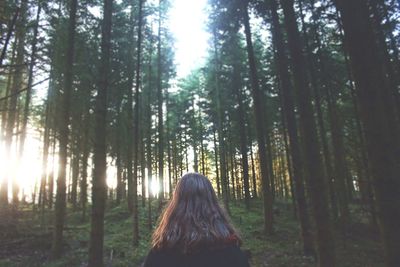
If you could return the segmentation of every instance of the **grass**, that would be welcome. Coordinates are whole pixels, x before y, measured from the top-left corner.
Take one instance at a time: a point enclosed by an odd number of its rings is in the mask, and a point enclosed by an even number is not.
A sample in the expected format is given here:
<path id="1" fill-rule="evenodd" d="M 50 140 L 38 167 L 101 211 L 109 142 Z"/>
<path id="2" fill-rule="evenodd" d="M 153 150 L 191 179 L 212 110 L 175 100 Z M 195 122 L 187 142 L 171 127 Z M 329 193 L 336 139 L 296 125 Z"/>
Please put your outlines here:
<path id="1" fill-rule="evenodd" d="M 90 229 L 90 222 L 88 218 L 82 223 L 81 213 L 69 210 L 66 220 L 65 241 L 65 253 L 61 259 L 53 261 L 49 259 L 51 244 L 51 212 L 45 215 L 48 227 L 40 227 L 38 215 L 27 209 L 20 212 L 17 230 L 11 234 L 3 234 L 3 241 L 0 250 L 0 267 L 5 266 L 9 267 L 26 266 L 32 267 L 41 266 L 45 267 L 86 266 Z M 303 257 L 298 223 L 294 218 L 293 212 L 289 203 L 277 200 L 275 205 L 274 234 L 267 237 L 263 232 L 262 203 L 258 200 L 253 200 L 251 209 L 246 211 L 243 203 L 239 201 L 231 204 L 231 216 L 234 224 L 241 234 L 243 242 L 242 248 L 251 252 L 251 266 L 296 267 L 300 266 L 311 267 L 316 266 L 314 258 Z M 138 247 L 132 247 L 132 218 L 128 212 L 125 204 L 120 206 L 108 207 L 105 218 L 105 228 L 104 253 L 106 266 L 120 267 L 138 267 L 148 252 L 151 233 L 147 225 L 147 209 L 140 208 L 139 221 L 141 242 Z M 337 267 L 383 267 L 382 254 L 379 241 L 376 235 L 370 232 L 363 215 L 355 208 L 352 215 L 353 220 L 349 228 L 349 232 L 345 240 L 338 231 L 335 232 L 338 263 Z M 153 211 L 157 210 L 155 202 Z M 8 229 L 0 229 L 2 232 Z"/>

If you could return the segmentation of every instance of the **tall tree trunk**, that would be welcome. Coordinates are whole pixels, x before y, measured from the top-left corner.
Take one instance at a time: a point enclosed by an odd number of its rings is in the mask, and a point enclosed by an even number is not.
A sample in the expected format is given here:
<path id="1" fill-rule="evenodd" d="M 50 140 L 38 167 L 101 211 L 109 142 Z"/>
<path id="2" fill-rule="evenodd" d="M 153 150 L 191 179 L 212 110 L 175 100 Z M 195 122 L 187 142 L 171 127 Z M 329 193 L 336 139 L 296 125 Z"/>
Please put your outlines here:
<path id="1" fill-rule="evenodd" d="M 214 47 L 215 67 L 214 65 L 215 77 L 215 88 L 216 98 L 217 120 L 218 146 L 219 157 L 220 175 L 220 183 L 222 195 L 224 206 L 228 213 L 230 212 L 229 207 L 229 192 L 227 172 L 226 164 L 225 149 L 225 145 L 223 129 L 224 120 L 223 119 L 223 112 L 221 102 L 221 95 L 218 74 L 219 76 L 220 66 L 219 57 L 218 52 L 216 30 L 213 28 Z"/>
<path id="2" fill-rule="evenodd" d="M 387 14 L 386 9 L 386 5 L 383 0 L 376 1 L 366 1 L 368 2 L 373 15 L 371 21 L 376 34 L 377 44 L 380 54 L 380 58 L 383 72 L 387 74 L 385 81 L 390 89 L 393 99 L 394 104 L 394 108 L 396 112 L 397 118 L 397 122 L 400 122 L 400 95 L 398 87 L 400 80 L 398 76 L 400 73 L 396 75 L 395 67 L 393 63 L 398 62 L 398 49 L 396 45 L 393 46 L 393 53 L 395 56 L 394 60 L 390 55 L 388 51 L 389 47 L 386 41 L 387 37 L 382 26 L 383 14 Z M 393 40 L 393 35 L 391 31 L 390 32 L 389 40 Z M 386 15 L 387 23 L 390 23 L 390 18 Z"/>
<path id="3" fill-rule="evenodd" d="M 9 121 L 9 107 L 10 105 L 8 100 L 11 93 L 13 94 L 14 88 L 14 76 L 11 72 L 7 77 L 6 97 L 3 101 L 2 106 L 4 110 L 2 114 L 2 120 L 1 137 L 5 142 L 4 147 L 5 145 L 5 150 L 7 154 L 11 153 L 7 151 L 8 143 L 6 140 L 8 140 L 8 133 L 7 133 Z M 0 211 L 8 206 L 8 188 L 9 170 L 7 170 L 3 178 L 0 189 Z M 16 56 L 16 48 L 17 38 L 15 38 L 15 43 L 14 41 L 11 59 L 11 64 L 15 64 Z M 15 112 L 12 109 L 11 112 Z M 11 96 L 11 101 L 12 99 L 13 96 Z"/>
<path id="4" fill-rule="evenodd" d="M 399 131 L 395 121 L 393 100 L 389 88 L 385 88 L 385 78 L 382 69 L 380 57 L 371 23 L 367 3 L 361 0 L 347 1 L 335 0 L 336 5 L 341 13 L 346 43 L 349 53 L 356 86 L 357 96 L 360 106 L 362 121 L 365 127 L 366 144 L 371 173 L 378 211 L 378 220 L 384 247 L 386 265 L 392 267 L 400 265 L 400 255 L 397 248 L 400 241 L 400 199 L 400 181 L 398 177 L 400 164 L 399 159 Z"/>
<path id="5" fill-rule="evenodd" d="M 335 174 L 335 178 L 336 190 L 338 198 L 339 203 L 340 219 L 340 224 L 343 231 L 346 232 L 347 225 L 349 222 L 349 218 L 350 216 L 347 190 L 351 189 L 346 187 L 346 181 L 349 174 L 346 167 L 347 163 L 345 159 L 345 152 L 343 140 L 343 133 L 339 130 L 343 128 L 335 101 L 335 99 L 332 99 L 332 95 L 330 91 L 330 88 L 326 88 L 327 92 L 328 113 L 330 121 L 330 125 L 332 137 L 332 145 L 334 157 Z"/>
<path id="6" fill-rule="evenodd" d="M 54 184 L 55 166 L 55 157 L 56 145 L 57 141 L 56 140 L 55 133 L 53 134 L 52 147 L 52 168 L 51 172 L 49 176 L 49 180 L 48 205 L 49 209 L 51 209 L 53 208 L 54 196 Z M 55 132 L 55 130 L 52 131 Z"/>
<path id="7" fill-rule="evenodd" d="M 21 162 L 23 155 L 25 143 L 27 128 L 29 114 L 29 110 L 32 94 L 33 74 L 34 76 L 33 70 L 35 63 L 36 59 L 37 41 L 39 25 L 40 16 L 41 12 L 41 4 L 39 0 L 38 3 L 36 18 L 36 23 L 34 27 L 33 40 L 32 40 L 30 60 L 28 74 L 28 81 L 26 93 L 24 106 L 24 110 L 22 122 L 22 126 L 20 132 L 21 133 L 18 154 L 19 162 Z M 13 190 L 13 201 L 17 204 L 19 189 L 17 185 Z"/>
<path id="8" fill-rule="evenodd" d="M 296 219 L 298 218 L 297 207 L 297 195 L 295 192 L 294 183 L 294 176 L 293 165 L 291 156 L 291 152 L 288 141 L 288 125 L 283 105 L 282 93 L 280 93 L 281 113 L 282 127 L 282 131 L 284 144 L 284 151 L 286 158 L 286 163 L 291 193 L 291 198 L 293 205 L 294 218 Z M 305 191 L 304 188 L 304 177 L 303 180 L 303 191 Z M 283 89 L 279 88 L 279 92 L 283 91 L 281 90 Z M 298 133 L 297 126 L 296 128 L 296 133 Z M 302 167 L 300 171 L 304 171 Z M 288 65 L 287 61 L 285 65 Z M 311 236 L 311 241 L 309 242 L 312 242 L 312 238 Z"/>
<path id="9" fill-rule="evenodd" d="M 207 172 L 205 166 L 205 150 L 203 136 L 203 132 L 202 132 L 200 137 L 201 138 L 200 143 L 201 160 L 201 173 L 207 176 Z M 203 127 L 204 126 L 200 125 L 201 131 L 202 131 L 203 131 Z M 201 116 L 199 119 L 201 120 Z"/>
<path id="10" fill-rule="evenodd" d="M 140 105 L 139 101 L 140 97 L 140 92 L 139 91 L 141 84 L 141 55 L 142 35 L 143 13 L 143 4 L 144 0 L 139 0 L 138 21 L 138 37 L 136 62 L 135 87 L 135 116 L 134 120 L 135 124 L 134 131 L 134 150 L 133 154 L 134 158 L 133 183 L 132 189 L 133 197 L 132 205 L 133 223 L 133 245 L 138 247 L 139 241 L 139 232 L 138 209 L 137 186 L 138 182 L 138 172 L 139 150 L 138 152 L 140 138 L 139 133 L 139 109 Z"/>
<path id="11" fill-rule="evenodd" d="M 141 127 L 140 132 L 141 139 L 140 146 L 140 162 L 141 182 L 141 196 L 142 208 L 146 208 L 146 174 L 145 170 L 146 166 L 146 160 L 145 153 L 146 149 L 144 135 L 145 131 L 144 127 Z M 145 118 L 144 113 L 141 117 L 144 121 Z M 142 108 L 144 107 L 142 104 Z"/>
<path id="12" fill-rule="evenodd" d="M 333 96 L 332 87 L 329 81 L 329 73 L 326 72 L 324 59 L 320 51 L 322 50 L 319 33 L 315 30 L 314 37 L 318 50 L 317 55 L 322 78 L 321 81 L 321 87 L 325 88 L 330 128 L 332 137 L 332 142 L 334 165 L 334 177 L 335 191 L 332 187 L 329 189 L 337 192 L 333 193 L 331 192 L 332 207 L 336 208 L 337 205 L 335 201 L 337 196 L 340 214 L 340 222 L 343 232 L 346 232 L 346 229 L 350 216 L 348 204 L 348 192 L 349 188 L 346 188 L 346 182 L 349 178 L 349 174 L 347 168 L 347 164 L 345 157 L 344 143 L 342 130 L 343 126 L 341 120 L 338 110 L 336 97 Z M 301 16 L 303 27 L 303 33 L 305 40 L 305 44 L 308 55 L 308 63 L 310 76 L 312 80 L 311 83 L 316 94 L 319 95 L 315 74 L 315 68 L 312 59 L 312 53 L 308 43 L 308 36 L 305 27 L 303 15 L 301 10 Z M 312 17 L 314 23 L 317 23 L 316 13 Z M 319 118 L 320 124 L 324 124 L 322 118 Z M 328 178 L 328 183 L 331 183 L 331 177 Z M 325 138 L 325 134 L 321 131 L 321 135 Z M 332 212 L 336 217 L 336 209 Z M 328 170 L 330 171 L 330 166 L 328 166 Z M 330 164 L 329 162 L 325 164 Z"/>
<path id="13" fill-rule="evenodd" d="M 302 134 L 302 139 L 304 143 L 305 166 L 308 173 L 308 180 L 307 184 L 311 198 L 316 226 L 316 232 L 318 256 L 318 266 L 331 267 L 335 266 L 335 253 L 332 229 L 329 213 L 329 207 L 327 197 L 327 188 L 325 183 L 323 165 L 320 155 L 320 149 L 317 134 L 312 104 L 311 91 L 308 85 L 305 60 L 301 45 L 301 41 L 293 5 L 293 0 L 281 1 L 284 13 L 284 19 L 288 37 L 289 51 L 292 59 L 293 77 L 295 87 L 297 91 L 297 96 Z"/>
<path id="14" fill-rule="evenodd" d="M 79 144 L 76 144 L 75 152 L 72 158 L 71 159 L 72 171 L 72 175 L 71 194 L 71 201 L 73 208 L 74 211 L 76 211 L 77 207 L 77 196 L 78 186 L 79 170 L 80 152 L 80 148 Z M 78 138 L 80 137 L 75 137 Z"/>
<path id="15" fill-rule="evenodd" d="M 268 175 L 268 166 L 264 135 L 265 135 L 264 122 L 264 115 L 261 99 L 263 99 L 261 89 L 260 91 L 257 73 L 256 64 L 254 56 L 253 46 L 251 36 L 251 31 L 248 12 L 248 0 L 244 0 L 242 5 L 243 21 L 245 30 L 247 49 L 250 71 L 250 77 L 252 88 L 252 95 L 254 103 L 254 110 L 256 125 L 256 131 L 261 172 L 263 193 L 264 213 L 264 229 L 267 234 L 272 234 L 273 230 L 273 209 L 272 205 L 273 200 L 271 192 L 270 183 Z"/>
<path id="16" fill-rule="evenodd" d="M 152 175 L 153 171 L 152 170 L 152 146 L 151 133 L 152 123 L 151 116 L 152 118 L 151 109 L 151 102 L 152 80 L 152 68 L 153 46 L 153 40 L 150 35 L 149 61 L 148 72 L 148 91 L 146 97 L 147 107 L 145 111 L 147 123 L 146 128 L 147 126 L 146 133 L 146 154 L 147 176 L 148 200 L 148 227 L 150 231 L 152 228 L 152 202 L 153 194 L 152 189 L 153 179 Z"/>
<path id="17" fill-rule="evenodd" d="M 293 178 L 295 185 L 296 200 L 300 222 L 303 245 L 303 251 L 305 255 L 312 255 L 315 253 L 311 231 L 311 227 L 309 218 L 304 186 L 304 179 L 303 168 L 304 162 L 302 161 L 301 152 L 296 119 L 295 108 L 293 97 L 293 88 L 290 82 L 290 75 L 288 69 L 289 63 L 285 54 L 285 47 L 277 10 L 277 4 L 276 0 L 270 0 L 270 4 L 272 27 L 272 37 L 276 49 L 275 54 L 275 58 L 278 70 L 278 74 L 280 85 L 280 91 L 282 106 L 282 111 L 287 123 L 287 127 L 290 144 L 290 148 L 293 164 Z"/>
<path id="18" fill-rule="evenodd" d="M 164 149 L 163 116 L 163 103 L 162 80 L 162 71 L 161 56 L 162 58 L 161 51 L 161 36 L 162 16 L 161 18 L 162 12 L 162 0 L 159 0 L 158 29 L 157 55 L 157 87 L 158 109 L 158 175 L 160 188 L 159 199 L 159 207 L 161 208 L 163 203 L 165 190 L 164 187 Z"/>
<path id="19" fill-rule="evenodd" d="M 248 128 L 249 130 L 249 134 L 248 132 L 249 137 L 250 155 L 251 164 L 252 176 L 253 193 L 253 197 L 255 198 L 259 197 L 257 195 L 257 185 L 256 176 L 255 167 L 255 163 L 253 155 L 253 149 L 251 137 L 251 128 L 250 124 Z"/>
<path id="20" fill-rule="evenodd" d="M 307 52 L 306 60 L 309 67 L 310 83 L 313 93 L 317 118 L 317 131 L 321 140 L 323 159 L 323 163 L 325 168 L 331 206 L 331 210 L 334 220 L 338 219 L 339 214 L 337 198 L 344 199 L 342 196 L 346 192 L 335 189 L 335 181 L 337 185 L 341 177 L 338 178 L 335 174 L 333 169 L 330 150 L 328 145 L 327 130 L 324 120 L 324 116 L 322 108 L 322 101 L 320 89 L 323 86 L 318 86 L 317 79 L 316 67 L 314 66 L 313 53 L 310 48 L 308 43 L 309 43 L 307 31 L 305 25 L 305 21 L 303 11 L 303 6 L 302 1 L 299 1 L 300 15 L 302 26 L 302 31 L 304 38 L 305 47 Z M 317 31 L 314 32 L 315 37 L 318 48 L 319 48 L 317 52 L 320 60 L 323 60 L 320 54 L 321 49 L 318 33 Z M 312 12 L 312 19 L 314 24 L 318 23 L 316 12 Z M 314 0 L 311 0 L 311 5 L 314 6 Z M 342 209 L 345 206 L 341 205 Z"/>
<path id="21" fill-rule="evenodd" d="M 52 254 L 53 258 L 59 258 L 62 253 L 63 233 L 66 205 L 66 173 L 68 152 L 68 148 L 67 150 L 69 135 L 70 111 L 70 106 L 73 78 L 73 63 L 74 57 L 75 35 L 77 4 L 77 0 L 71 0 L 69 15 L 68 36 L 68 40 L 65 57 L 64 91 L 62 97 L 60 109 L 60 118 L 58 123 L 59 135 L 59 162 L 57 184 L 56 202 L 55 205 L 54 233 L 52 247 Z"/>
<path id="22" fill-rule="evenodd" d="M 152 172 L 152 154 L 151 149 L 152 151 L 151 144 L 151 124 L 149 119 L 149 123 L 147 137 L 147 146 L 146 144 L 147 151 L 146 155 L 147 169 L 147 176 L 148 181 L 147 185 L 148 189 L 148 226 L 151 231 L 152 228 L 152 200 L 153 196 L 152 187 L 153 183 Z M 151 117 L 151 113 L 147 114 Z"/>
<path id="23" fill-rule="evenodd" d="M 366 143 L 363 128 L 361 124 L 360 115 L 360 110 L 359 105 L 357 101 L 356 96 L 354 81 L 349 61 L 349 58 L 347 50 L 345 46 L 345 42 L 343 30 L 342 23 L 339 17 L 339 13 L 337 12 L 339 32 L 341 38 L 347 76 L 349 82 L 349 86 L 354 112 L 355 123 L 360 144 L 360 153 L 362 169 L 362 176 L 359 180 L 364 182 L 366 184 L 367 194 L 367 200 L 371 215 L 370 223 L 373 229 L 377 229 L 378 225 L 376 215 L 376 207 L 374 201 L 374 194 L 372 188 L 372 184 L 369 165 L 368 160 L 366 149 Z"/>
<path id="24" fill-rule="evenodd" d="M 51 68 L 50 73 L 50 77 L 47 94 L 47 100 L 45 104 L 45 120 L 44 127 L 45 127 L 43 139 L 42 165 L 42 169 L 40 186 L 39 193 L 39 202 L 41 214 L 41 225 L 44 226 L 44 219 L 45 205 L 47 202 L 46 185 L 48 173 L 48 160 L 50 144 L 50 118 L 51 114 L 50 112 L 52 103 L 50 103 L 53 92 L 54 87 L 53 86 L 53 71 Z"/>
<path id="25" fill-rule="evenodd" d="M 116 127 L 115 140 L 116 146 L 115 144 L 116 156 L 117 180 L 116 193 L 116 205 L 120 205 L 122 198 L 123 188 L 122 174 L 123 170 L 122 163 L 122 157 L 121 136 L 121 107 L 123 95 L 121 93 L 118 95 L 116 111 L 117 109 L 116 120 Z"/>
<path id="26" fill-rule="evenodd" d="M 166 91 L 166 140 L 167 149 L 168 165 L 168 179 L 169 191 L 168 189 L 169 194 L 169 198 L 171 199 L 173 194 L 173 190 L 172 179 L 173 174 L 172 169 L 172 160 L 170 136 L 169 119 L 168 112 L 169 114 L 169 98 L 168 91 Z"/>
<path id="27" fill-rule="evenodd" d="M 87 198 L 88 180 L 87 182 L 88 172 L 88 162 L 90 150 L 89 137 L 89 126 L 88 128 L 90 117 L 89 108 L 87 108 L 83 119 L 85 127 L 83 133 L 83 146 L 82 150 L 83 150 L 81 161 L 82 160 L 81 166 L 81 170 L 80 193 L 80 203 L 82 211 L 82 215 L 81 220 L 82 222 L 86 220 Z"/>
<path id="28" fill-rule="evenodd" d="M 238 199 L 236 197 L 236 190 L 235 177 L 234 162 L 235 154 L 234 149 L 231 144 L 231 146 L 229 148 L 230 171 L 231 171 L 232 191 L 231 190 L 232 195 L 232 199 L 234 200 Z M 228 143 L 233 144 L 232 139 L 230 131 L 229 132 L 229 139 Z"/>
<path id="29" fill-rule="evenodd" d="M 266 124 L 265 135 L 266 150 L 267 156 L 268 170 L 268 174 L 270 182 L 271 192 L 272 198 L 274 201 L 275 197 L 275 181 L 277 177 L 276 176 L 274 173 L 273 163 L 274 157 L 272 149 L 271 140 L 269 133 L 268 125 L 266 121 L 265 126 Z"/>
<path id="30" fill-rule="evenodd" d="M 9 73 L 7 79 L 6 91 L 5 96 L 2 100 L 1 103 L 2 114 L 1 119 L 1 136 L 5 141 L 6 137 L 7 125 L 7 120 L 9 104 L 9 100 L 12 88 L 13 88 L 13 73 Z M 15 64 L 16 56 L 16 40 L 13 44 L 13 46 L 11 56 L 10 64 L 13 65 Z"/>
<path id="31" fill-rule="evenodd" d="M 240 77 L 238 71 L 238 66 L 234 66 L 233 81 L 234 89 L 236 96 L 238 104 L 238 114 L 239 124 L 240 146 L 241 157 L 243 172 L 242 171 L 243 179 L 243 183 L 245 195 L 245 203 L 246 209 L 250 209 L 250 198 L 249 171 L 248 158 L 247 141 L 246 130 L 245 132 L 246 127 L 244 119 L 245 117 L 244 112 L 243 101 L 243 97 L 240 86 Z"/>
<path id="32" fill-rule="evenodd" d="M 0 69 L 3 65 L 3 60 L 5 59 L 8 45 L 9 43 L 9 41 L 12 35 L 13 30 L 14 32 L 14 27 L 17 21 L 18 15 L 19 17 L 20 7 L 17 7 L 14 14 L 12 19 L 9 24 L 7 33 L 2 51 L 0 57 Z"/>
<path id="33" fill-rule="evenodd" d="M 123 198 L 123 187 L 124 185 L 122 179 L 122 171 L 123 173 L 121 149 L 120 144 L 116 146 L 117 153 L 116 158 L 117 177 L 116 197 L 116 204 L 119 205 L 120 205 L 121 201 Z M 116 142 L 119 143 L 119 141 Z"/>
<path id="34" fill-rule="evenodd" d="M 11 92 L 11 97 L 8 108 L 8 115 L 6 127 L 5 142 L 5 153 L 7 161 L 5 166 L 10 166 L 9 162 L 11 161 L 11 149 L 16 121 L 18 121 L 17 111 L 18 99 L 18 91 L 22 89 L 23 83 L 23 78 L 25 45 L 26 27 L 27 0 L 22 0 L 21 3 L 19 20 L 17 21 L 16 38 L 17 43 L 16 48 L 16 59 L 15 61 L 16 67 L 13 79 L 13 86 Z M 9 180 L 12 179 L 13 203 L 17 204 L 17 198 L 14 193 L 17 186 L 16 177 L 11 177 L 11 171 L 8 167 L 4 175 L 0 191 L 0 209 L 8 208 L 8 198 Z"/>
<path id="35" fill-rule="evenodd" d="M 99 267 L 103 266 L 104 219 L 105 207 L 107 195 L 106 173 L 107 171 L 106 127 L 107 123 L 106 119 L 107 115 L 107 94 L 109 87 L 111 43 L 112 11 L 113 0 L 104 0 L 104 6 L 102 28 L 101 53 L 101 63 L 99 73 L 100 79 L 96 97 L 95 116 L 94 160 L 93 158 L 94 167 L 92 186 L 92 204 L 91 227 L 89 249 L 89 256 L 88 267 Z"/>
<path id="36" fill-rule="evenodd" d="M 127 134 L 128 136 L 126 145 L 127 149 L 126 165 L 127 179 L 128 188 L 127 197 L 127 201 L 128 209 L 132 214 L 133 210 L 134 187 L 133 182 L 133 141 L 132 139 L 134 135 L 134 122 L 133 99 L 133 95 L 134 69 L 134 53 L 135 49 L 133 40 L 130 40 L 130 44 L 128 53 L 129 57 L 127 64 L 128 74 L 128 81 L 127 104 Z M 132 39 L 135 33 L 134 30 L 135 17 L 134 0 L 130 0 L 131 6 L 129 22 L 130 22 L 129 35 Z"/>
<path id="37" fill-rule="evenodd" d="M 221 195 L 220 180 L 220 178 L 219 174 L 220 174 L 219 170 L 218 157 L 218 149 L 217 145 L 216 132 L 214 128 L 213 129 L 213 135 L 214 153 L 215 165 L 216 171 L 216 175 L 217 193 L 218 197 L 222 196 Z"/>

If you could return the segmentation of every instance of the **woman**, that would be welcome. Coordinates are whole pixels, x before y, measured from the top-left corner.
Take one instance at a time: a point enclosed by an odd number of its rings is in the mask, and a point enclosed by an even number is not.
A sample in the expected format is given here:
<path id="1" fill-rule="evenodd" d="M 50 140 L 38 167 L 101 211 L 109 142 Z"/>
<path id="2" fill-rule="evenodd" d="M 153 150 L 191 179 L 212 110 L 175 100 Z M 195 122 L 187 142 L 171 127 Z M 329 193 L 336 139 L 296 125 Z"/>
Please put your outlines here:
<path id="1" fill-rule="evenodd" d="M 203 175 L 196 173 L 189 173 L 184 175 L 178 183 L 172 198 L 162 215 L 159 225 L 153 234 L 152 241 L 152 248 L 149 253 L 143 267 L 240 267 L 249 267 L 248 259 L 240 249 L 241 239 L 236 231 L 229 221 L 228 217 L 219 204 L 215 193 L 209 180 Z"/>

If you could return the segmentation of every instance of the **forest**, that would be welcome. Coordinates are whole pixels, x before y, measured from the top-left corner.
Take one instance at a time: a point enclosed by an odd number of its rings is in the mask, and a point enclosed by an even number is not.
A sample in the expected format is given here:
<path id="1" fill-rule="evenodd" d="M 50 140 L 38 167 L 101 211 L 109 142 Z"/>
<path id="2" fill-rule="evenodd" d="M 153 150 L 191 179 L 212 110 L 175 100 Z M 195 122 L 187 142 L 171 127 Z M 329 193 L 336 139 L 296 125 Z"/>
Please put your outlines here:
<path id="1" fill-rule="evenodd" d="M 5 0 L 0 3 L 0 266 L 134 266 L 140 266 L 149 251 L 151 234 L 180 177 L 187 172 L 200 172 L 209 178 L 223 206 L 242 235 L 242 248 L 251 256 L 251 266 L 364 267 L 400 267 L 400 0 L 207 0 L 205 8 L 207 19 L 204 27 L 208 34 L 206 58 L 181 77 L 177 71 L 175 37 L 169 23 L 174 0 Z"/>

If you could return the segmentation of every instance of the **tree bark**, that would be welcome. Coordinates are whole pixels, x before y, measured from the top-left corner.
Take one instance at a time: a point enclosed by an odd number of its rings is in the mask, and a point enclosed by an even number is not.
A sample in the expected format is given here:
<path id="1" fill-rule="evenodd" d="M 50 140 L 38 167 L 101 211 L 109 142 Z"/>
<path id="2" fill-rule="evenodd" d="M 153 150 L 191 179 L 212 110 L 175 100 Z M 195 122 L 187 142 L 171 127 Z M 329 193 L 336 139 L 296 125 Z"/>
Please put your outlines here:
<path id="1" fill-rule="evenodd" d="M 53 258 L 57 258 L 61 257 L 63 245 L 63 233 L 66 205 L 66 174 L 68 151 L 69 128 L 70 118 L 70 106 L 73 78 L 73 62 L 74 58 L 75 36 L 77 5 L 77 0 L 71 0 L 69 15 L 68 36 L 68 42 L 65 57 L 64 91 L 62 97 L 60 109 L 59 130 L 59 166 L 57 182 L 57 188 L 55 208 L 54 233 L 52 247 L 52 254 Z"/>
<path id="2" fill-rule="evenodd" d="M 8 108 L 8 113 L 5 138 L 5 152 L 7 161 L 11 161 L 11 149 L 16 121 L 18 121 L 17 109 L 18 107 L 18 91 L 22 88 L 23 82 L 24 58 L 25 48 L 26 26 L 27 0 L 23 0 L 21 3 L 19 20 L 17 21 L 16 38 L 17 43 L 16 48 L 16 61 L 15 59 L 16 67 L 13 79 L 13 84 L 11 92 L 11 97 Z M 11 171 L 8 167 L 6 171 L 3 175 L 4 175 L 0 191 L 0 209 L 4 209 L 8 208 L 8 198 L 9 180 L 12 180 L 13 203 L 17 204 L 18 200 L 14 193 L 17 187 L 16 177 L 11 177 Z M 8 162 L 4 166 L 11 166 Z"/>
<path id="3" fill-rule="evenodd" d="M 159 207 L 161 208 L 163 203 L 165 190 L 164 187 L 164 148 L 163 111 L 163 103 L 162 80 L 162 65 L 161 56 L 162 58 L 161 51 L 161 32 L 162 20 L 161 13 L 162 15 L 161 8 L 162 0 L 159 0 L 158 34 L 157 51 L 157 88 L 158 110 L 158 175 L 160 188 L 159 199 Z"/>
<path id="4" fill-rule="evenodd" d="M 136 63 L 136 68 L 135 81 L 136 79 L 135 88 L 135 116 L 134 120 L 135 124 L 134 131 L 134 146 L 133 157 L 134 165 L 132 187 L 132 193 L 133 201 L 132 199 L 133 229 L 133 245 L 138 247 L 139 241 L 138 201 L 137 194 L 138 175 L 139 147 L 139 142 L 140 138 L 139 131 L 139 110 L 140 104 L 139 102 L 140 98 L 140 94 L 139 90 L 141 85 L 141 57 L 142 35 L 143 13 L 143 4 L 144 0 L 139 0 L 138 23 L 138 37 Z"/>
<path id="5" fill-rule="evenodd" d="M 214 48 L 215 64 L 214 68 L 215 72 L 215 88 L 216 98 L 217 120 L 218 146 L 219 155 L 220 177 L 220 182 L 222 194 L 223 202 L 226 210 L 229 214 L 229 192 L 227 171 L 226 164 L 225 143 L 224 139 L 223 126 L 223 112 L 221 102 L 221 95 L 219 81 L 219 76 L 218 78 L 220 68 L 219 65 L 219 60 L 217 42 L 216 30 L 213 28 Z"/>
<path id="6" fill-rule="evenodd" d="M 32 92 L 33 76 L 34 76 L 33 69 L 35 65 L 36 60 L 37 40 L 38 35 L 39 23 L 41 11 L 41 4 L 39 0 L 38 3 L 36 18 L 36 23 L 34 27 L 33 40 L 32 40 L 30 60 L 28 74 L 28 81 L 26 93 L 24 106 L 24 110 L 22 122 L 22 126 L 20 131 L 21 135 L 20 138 L 18 155 L 19 161 L 22 159 L 24 150 L 27 128 L 29 114 L 30 110 L 29 109 L 32 96 Z M 15 186 L 15 191 L 13 188 L 13 202 L 18 203 L 18 196 L 19 190 L 18 186 Z"/>
<path id="7" fill-rule="evenodd" d="M 311 255 L 315 254 L 313 239 L 311 232 L 311 227 L 309 218 L 304 186 L 304 172 L 303 174 L 304 163 L 302 159 L 296 119 L 295 108 L 293 97 L 293 88 L 290 82 L 290 75 L 288 70 L 289 64 L 287 57 L 285 54 L 285 47 L 277 10 L 277 5 L 276 0 L 270 0 L 270 4 L 272 27 L 272 36 L 275 47 L 275 58 L 277 66 L 280 85 L 280 92 L 283 111 L 286 121 L 290 144 L 290 148 L 293 164 L 293 178 L 295 185 L 296 200 L 300 222 L 303 245 L 303 251 L 305 255 Z"/>
<path id="8" fill-rule="evenodd" d="M 316 224 L 316 231 L 318 258 L 318 266 L 331 267 L 335 266 L 335 253 L 332 229 L 329 213 L 329 207 L 327 197 L 327 188 L 325 183 L 323 167 L 317 135 L 312 104 L 311 91 L 307 82 L 306 64 L 301 45 L 301 40 L 296 20 L 293 4 L 293 0 L 281 0 L 284 13 L 284 20 L 288 37 L 288 41 L 289 51 L 292 59 L 293 77 L 298 104 L 302 134 L 302 139 L 304 142 L 304 154 L 306 159 L 305 164 L 308 174 L 308 180 L 307 184 L 311 198 L 313 207 L 313 211 Z"/>
<path id="9" fill-rule="evenodd" d="M 94 158 L 93 160 L 94 166 L 92 186 L 92 206 L 91 225 L 88 267 L 99 267 L 104 266 L 103 261 L 104 226 L 104 217 L 107 194 L 106 174 L 107 170 L 107 151 L 106 141 L 107 93 L 109 89 L 110 64 L 111 44 L 112 12 L 113 0 L 104 0 L 104 6 L 102 28 L 101 53 L 101 63 L 99 73 L 100 80 L 96 98 L 95 115 L 95 128 L 94 151 Z"/>
<path id="10" fill-rule="evenodd" d="M 240 86 L 240 75 L 238 71 L 238 66 L 234 66 L 233 81 L 233 85 L 237 100 L 238 104 L 238 116 L 239 124 L 240 146 L 241 157 L 243 172 L 242 170 L 243 179 L 243 183 L 245 195 L 245 204 L 247 211 L 250 207 L 250 199 L 249 170 L 248 157 L 247 142 L 247 138 L 245 129 L 246 127 L 244 119 L 245 117 L 244 112 L 243 101 L 243 97 Z"/>
<path id="11" fill-rule="evenodd" d="M 389 88 L 385 88 L 385 75 L 382 70 L 381 61 L 370 19 L 367 3 L 361 0 L 348 1 L 340 0 L 335 0 L 335 4 L 341 13 L 346 43 L 349 53 L 356 86 L 357 98 L 360 105 L 361 118 L 365 128 L 366 145 L 378 212 L 378 221 L 383 242 L 386 264 L 391 267 L 400 266 L 400 255 L 397 248 L 400 241 L 400 199 L 400 181 L 398 177 L 400 164 L 399 159 L 399 131 L 395 121 L 393 100 Z"/>
<path id="12" fill-rule="evenodd" d="M 87 192 L 88 184 L 87 180 L 88 174 L 88 162 L 90 150 L 89 137 L 89 129 L 88 124 L 89 126 L 90 117 L 89 108 L 87 108 L 83 120 L 85 122 L 84 125 L 86 125 L 83 132 L 83 146 L 82 150 L 83 150 L 81 161 L 82 160 L 81 166 L 81 170 L 80 193 L 80 203 L 82 211 L 82 215 L 81 220 L 82 222 L 86 220 L 87 200 Z"/>
<path id="13" fill-rule="evenodd" d="M 20 7 L 17 7 L 17 8 L 10 23 L 8 27 L 8 31 L 6 36 L 4 44 L 0 57 L 0 69 L 3 65 L 3 61 L 6 55 L 8 44 L 14 30 L 14 25 L 16 24 L 20 9 Z"/>
<path id="14" fill-rule="evenodd" d="M 249 62 L 251 83 L 252 87 L 252 95 L 254 103 L 254 110 L 256 125 L 256 130 L 261 173 L 263 193 L 264 213 L 264 229 L 267 234 L 272 234 L 273 230 L 273 216 L 272 197 L 269 178 L 268 175 L 268 166 L 264 135 L 265 135 L 263 109 L 261 101 L 262 97 L 262 93 L 259 87 L 259 83 L 257 75 L 257 72 L 251 36 L 251 31 L 248 12 L 248 0 L 244 0 L 242 7 L 242 13 L 245 30 L 247 49 L 247 53 Z"/>
<path id="15" fill-rule="evenodd" d="M 216 175 L 217 193 L 218 197 L 222 196 L 221 195 L 220 180 L 219 172 L 218 155 L 217 141 L 216 136 L 216 132 L 214 128 L 213 131 L 213 135 L 214 153 L 215 165 L 216 171 Z"/>

